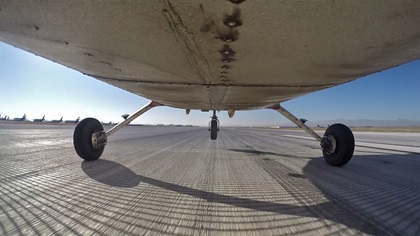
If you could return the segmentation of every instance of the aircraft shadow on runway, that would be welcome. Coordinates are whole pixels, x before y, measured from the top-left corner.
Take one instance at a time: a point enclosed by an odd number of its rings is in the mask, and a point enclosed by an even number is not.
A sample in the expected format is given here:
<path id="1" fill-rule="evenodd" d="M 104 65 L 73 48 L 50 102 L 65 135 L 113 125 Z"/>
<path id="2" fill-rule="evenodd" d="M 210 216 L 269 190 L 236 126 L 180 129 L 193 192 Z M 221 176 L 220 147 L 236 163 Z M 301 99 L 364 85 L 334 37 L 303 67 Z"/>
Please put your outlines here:
<path id="1" fill-rule="evenodd" d="M 286 168 L 271 158 L 256 157 L 257 161 L 261 163 L 262 168 L 275 179 L 280 178 L 280 174 L 287 175 L 288 179 L 298 182 L 290 182 L 295 187 L 301 185 L 301 194 L 287 185 L 281 185 L 284 189 L 297 199 L 303 200 L 299 206 L 295 205 L 278 203 L 238 197 L 215 193 L 167 182 L 137 174 L 128 168 L 116 162 L 105 160 L 100 160 L 93 162 L 83 162 L 81 166 L 83 170 L 90 178 L 107 185 L 124 188 L 132 188 L 138 186 L 142 182 L 171 191 L 212 202 L 225 204 L 237 207 L 266 212 L 307 217 L 312 217 L 330 220 L 369 234 L 394 234 L 419 232 L 420 225 L 408 232 L 402 232 L 384 224 L 380 220 L 381 216 L 389 215 L 391 210 L 395 210 L 396 207 L 408 211 L 412 201 L 418 201 L 417 197 L 420 193 L 420 186 L 415 184 L 416 179 L 411 175 L 407 175 L 403 171 L 412 160 L 417 159 L 414 163 L 418 163 L 419 155 L 410 154 L 405 156 L 391 155 L 378 155 L 354 156 L 352 162 L 342 168 L 334 168 L 326 165 L 322 158 L 312 158 L 305 167 L 302 174 L 292 173 Z M 329 201 L 312 205 L 309 201 L 312 189 L 306 187 L 303 181 L 311 182 L 312 188 L 316 191 L 320 190 Z M 416 225 L 416 218 L 420 217 L 420 213 L 407 212 L 414 218 L 404 218 L 408 223 Z M 268 153 L 258 153 L 259 157 Z M 401 162 L 403 158 L 401 166 L 395 168 L 391 166 L 398 166 Z M 298 194 L 307 195 L 305 199 Z M 334 192 L 339 189 L 339 194 Z M 366 180 L 372 183 L 366 184 Z M 155 202 L 159 202 L 158 196 Z M 390 208 L 390 204 L 396 204 Z"/>

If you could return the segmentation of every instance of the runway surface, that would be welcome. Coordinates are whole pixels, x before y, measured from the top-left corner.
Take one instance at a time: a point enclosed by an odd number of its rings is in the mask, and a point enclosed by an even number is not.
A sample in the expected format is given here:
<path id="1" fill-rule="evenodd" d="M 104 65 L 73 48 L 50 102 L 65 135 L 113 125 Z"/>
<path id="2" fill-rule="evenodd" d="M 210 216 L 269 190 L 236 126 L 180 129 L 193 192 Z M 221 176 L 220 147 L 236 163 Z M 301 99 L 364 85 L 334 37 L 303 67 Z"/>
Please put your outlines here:
<path id="1" fill-rule="evenodd" d="M 324 162 L 318 142 L 312 140 L 303 132 L 222 127 L 217 141 L 211 141 L 206 128 L 190 127 L 126 127 L 111 137 L 100 160 L 92 162 L 83 162 L 73 150 L 72 137 L 74 125 L 28 125 L 0 124 L 0 235 L 88 235 L 92 234 L 107 235 L 155 235 L 168 234 L 191 235 L 293 235 L 297 234 L 314 235 L 358 235 L 362 234 L 385 235 L 420 235 L 420 134 L 386 133 L 354 133 L 358 143 L 353 159 L 343 168 L 330 167 Z"/>

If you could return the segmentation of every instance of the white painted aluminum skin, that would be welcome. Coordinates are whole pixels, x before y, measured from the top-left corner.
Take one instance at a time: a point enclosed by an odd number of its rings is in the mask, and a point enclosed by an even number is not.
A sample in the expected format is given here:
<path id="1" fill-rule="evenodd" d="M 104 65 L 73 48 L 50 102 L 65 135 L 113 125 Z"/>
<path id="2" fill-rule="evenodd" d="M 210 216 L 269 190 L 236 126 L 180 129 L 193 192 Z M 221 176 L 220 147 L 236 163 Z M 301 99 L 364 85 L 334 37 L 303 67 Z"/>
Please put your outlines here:
<path id="1" fill-rule="evenodd" d="M 259 109 L 306 94 L 340 84 L 420 58 L 420 1 L 416 0 L 314 0 L 308 1 L 270 0 L 218 0 L 210 1 L 168 0 L 118 1 L 86 0 L 64 1 L 0 1 L 0 40 L 76 70 L 118 87 L 168 106 L 187 109 L 224 110 Z"/>

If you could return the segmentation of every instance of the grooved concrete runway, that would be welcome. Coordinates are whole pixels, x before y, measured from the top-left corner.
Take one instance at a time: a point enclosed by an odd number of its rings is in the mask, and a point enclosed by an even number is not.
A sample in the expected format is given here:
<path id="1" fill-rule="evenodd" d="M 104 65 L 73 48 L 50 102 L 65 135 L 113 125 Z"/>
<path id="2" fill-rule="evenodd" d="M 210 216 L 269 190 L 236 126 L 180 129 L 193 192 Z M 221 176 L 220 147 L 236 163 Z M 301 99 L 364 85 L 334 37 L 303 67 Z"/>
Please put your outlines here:
<path id="1" fill-rule="evenodd" d="M 111 137 L 102 158 L 94 162 L 84 162 L 75 154 L 72 144 L 73 125 L 24 125 L 0 124 L 0 235 L 72 234 L 77 235 L 98 234 L 102 235 L 155 234 L 207 235 L 287 235 L 300 234 L 323 235 L 335 234 L 420 235 L 420 155 L 417 151 L 420 143 L 420 134 L 403 134 L 355 133 L 356 138 L 364 145 L 356 147 L 354 158 L 343 168 L 330 167 L 324 162 L 317 142 L 301 138 L 306 136 L 303 132 L 236 128 L 222 128 L 217 141 L 211 141 L 206 128 L 167 127 L 127 127 Z M 368 146 L 377 140 L 387 148 Z M 407 147 L 415 151 L 400 151 Z"/>

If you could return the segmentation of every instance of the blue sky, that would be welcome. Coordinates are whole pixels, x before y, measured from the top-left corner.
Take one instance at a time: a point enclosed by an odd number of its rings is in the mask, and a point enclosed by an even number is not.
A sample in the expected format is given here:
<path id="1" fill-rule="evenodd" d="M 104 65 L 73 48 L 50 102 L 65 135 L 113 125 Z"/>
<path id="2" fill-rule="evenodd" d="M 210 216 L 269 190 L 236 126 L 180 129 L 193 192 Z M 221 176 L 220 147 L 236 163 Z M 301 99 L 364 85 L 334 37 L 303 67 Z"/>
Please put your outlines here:
<path id="1" fill-rule="evenodd" d="M 0 116 L 21 117 L 25 112 L 28 119 L 41 118 L 44 114 L 48 120 L 58 119 L 62 116 L 66 119 L 93 117 L 106 122 L 112 121 L 117 122 L 121 121 L 121 114 L 132 113 L 146 104 L 148 100 L 107 84 L 68 68 L 0 42 Z M 356 120 L 360 119 L 379 120 L 396 120 L 400 119 L 420 121 L 420 60 L 409 63 L 361 78 L 352 82 L 300 97 L 281 104 L 298 117 L 303 117 L 314 122 L 318 121 L 343 119 Z M 159 107 L 151 110 L 143 116 L 134 121 L 134 123 L 154 124 L 188 124 L 206 126 L 211 113 L 203 113 L 199 111 L 193 111 L 187 116 L 184 110 L 165 107 Z M 254 111 L 238 111 L 232 119 L 228 117 L 226 111 L 218 114 L 221 125 L 278 125 L 291 124 L 277 112 L 270 110 L 258 110 Z"/>

